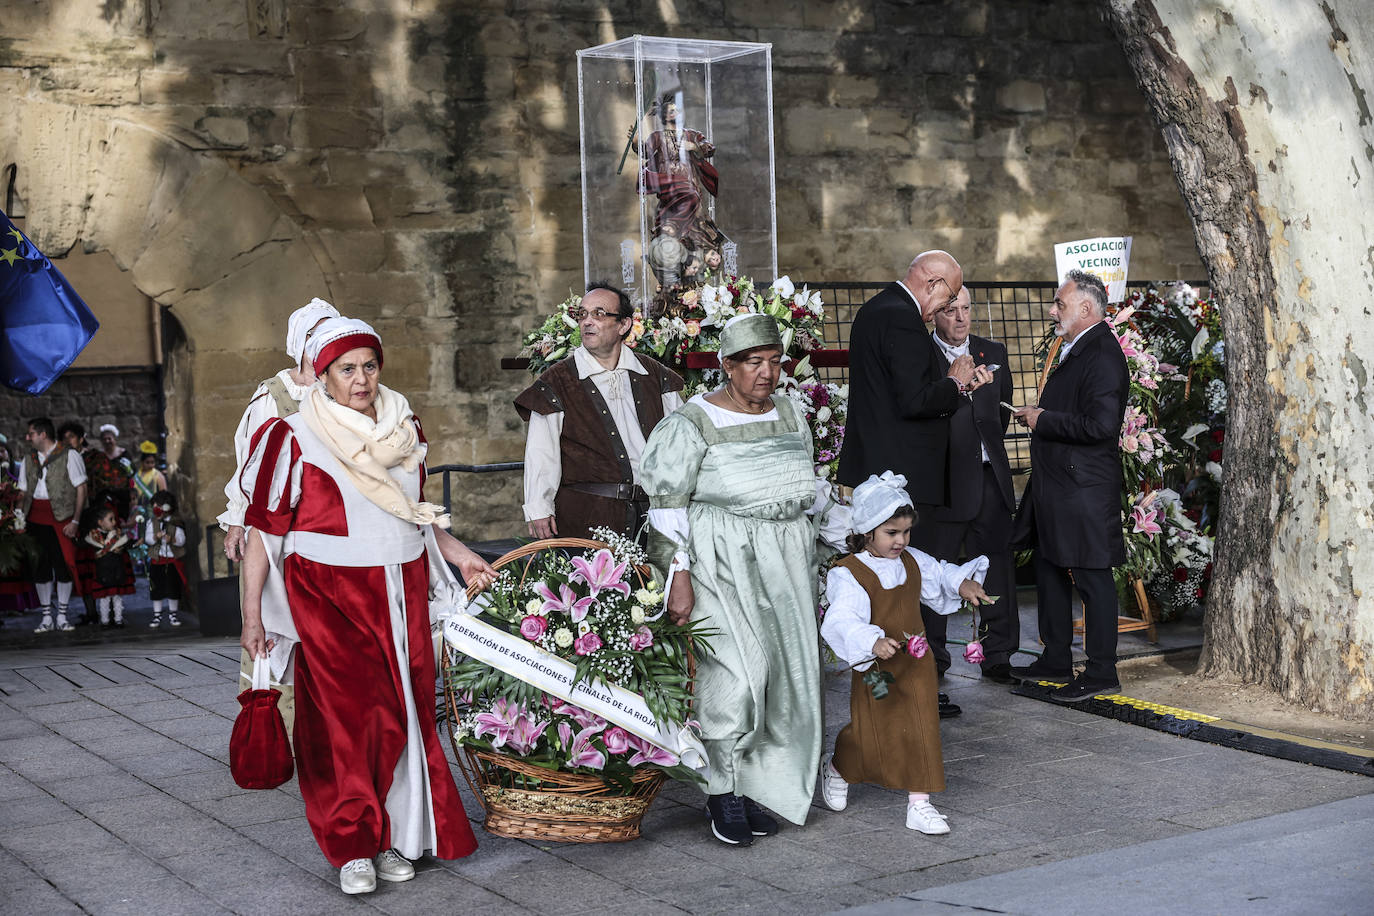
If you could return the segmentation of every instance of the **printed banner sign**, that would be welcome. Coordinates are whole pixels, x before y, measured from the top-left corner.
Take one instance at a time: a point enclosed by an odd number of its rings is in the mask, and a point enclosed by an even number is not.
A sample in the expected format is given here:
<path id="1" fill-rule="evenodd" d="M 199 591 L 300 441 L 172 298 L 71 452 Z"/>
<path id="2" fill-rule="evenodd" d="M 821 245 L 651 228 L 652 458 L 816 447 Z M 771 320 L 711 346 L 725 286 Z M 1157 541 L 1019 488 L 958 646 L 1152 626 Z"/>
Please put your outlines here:
<path id="1" fill-rule="evenodd" d="M 444 638 L 453 649 L 534 686 L 542 691 L 595 714 L 648 742 L 678 755 L 684 765 L 701 772 L 707 767 L 705 748 L 690 728 L 660 724 L 649 710 L 642 696 L 614 685 L 584 680 L 574 686 L 576 666 L 474 616 L 457 614 L 444 619 Z"/>
<path id="2" fill-rule="evenodd" d="M 1125 296 L 1132 237 L 1102 237 L 1055 244 L 1054 249 L 1058 282 L 1063 282 L 1064 276 L 1069 270 L 1079 269 L 1097 276 L 1107 285 L 1109 303 L 1123 302 Z"/>

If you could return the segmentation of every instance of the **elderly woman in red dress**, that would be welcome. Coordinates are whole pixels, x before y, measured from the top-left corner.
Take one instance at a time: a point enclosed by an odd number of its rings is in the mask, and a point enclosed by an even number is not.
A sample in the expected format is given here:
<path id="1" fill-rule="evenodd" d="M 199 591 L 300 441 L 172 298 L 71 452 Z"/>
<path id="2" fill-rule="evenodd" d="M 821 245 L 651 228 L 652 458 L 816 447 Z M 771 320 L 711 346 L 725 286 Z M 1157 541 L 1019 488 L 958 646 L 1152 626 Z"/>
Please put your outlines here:
<path id="1" fill-rule="evenodd" d="M 415 875 L 410 860 L 430 851 L 439 858 L 462 858 L 477 846 L 437 734 L 434 697 L 435 665 L 428 600 L 432 562 L 451 561 L 469 582 L 490 583 L 495 570 L 444 530 L 449 522 L 441 507 L 421 501 L 427 443 L 405 397 L 379 384 L 384 352 L 378 335 L 365 322 L 337 317 L 319 325 L 306 351 L 320 380 L 301 402 L 299 414 L 260 426 L 239 480 L 248 502 L 247 525 L 284 538 L 283 568 L 289 611 L 246 601 L 241 645 L 255 658 L 271 653 L 283 681 L 293 675 L 296 691 L 295 747 L 299 783 L 310 827 L 326 858 L 340 870 L 341 889 L 350 895 L 375 890 L 376 880 L 406 881 Z M 282 665 L 283 648 L 295 643 L 292 660 Z"/>

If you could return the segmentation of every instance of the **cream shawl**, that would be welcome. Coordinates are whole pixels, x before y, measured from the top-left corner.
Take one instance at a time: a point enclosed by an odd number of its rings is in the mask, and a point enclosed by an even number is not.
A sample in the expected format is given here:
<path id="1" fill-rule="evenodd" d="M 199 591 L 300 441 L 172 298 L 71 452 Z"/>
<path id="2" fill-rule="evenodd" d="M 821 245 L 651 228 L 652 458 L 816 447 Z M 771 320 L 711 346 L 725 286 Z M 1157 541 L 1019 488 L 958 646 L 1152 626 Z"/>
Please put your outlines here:
<path id="1" fill-rule="evenodd" d="M 299 407 L 303 421 L 340 463 L 350 481 L 366 499 L 393 516 L 418 525 L 435 525 L 448 529 L 451 517 L 440 505 L 412 500 L 388 471 L 399 464 L 409 471 L 416 470 L 426 451 L 420 442 L 409 403 L 404 396 L 379 384 L 374 405 L 378 417 L 375 422 L 365 414 L 330 400 L 321 381 L 313 386 Z"/>

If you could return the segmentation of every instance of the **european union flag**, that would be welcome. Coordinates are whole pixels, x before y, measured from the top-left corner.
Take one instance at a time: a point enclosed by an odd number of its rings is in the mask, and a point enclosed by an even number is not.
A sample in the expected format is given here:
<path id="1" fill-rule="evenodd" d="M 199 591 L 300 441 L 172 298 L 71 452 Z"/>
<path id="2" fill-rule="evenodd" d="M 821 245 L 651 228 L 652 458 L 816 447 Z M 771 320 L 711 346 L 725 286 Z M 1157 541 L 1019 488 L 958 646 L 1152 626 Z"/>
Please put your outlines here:
<path id="1" fill-rule="evenodd" d="M 41 394 L 67 369 L 93 337 L 99 325 L 94 315 L 54 265 L 0 211 L 0 332 L 0 380 L 5 386 L 35 395 Z"/>

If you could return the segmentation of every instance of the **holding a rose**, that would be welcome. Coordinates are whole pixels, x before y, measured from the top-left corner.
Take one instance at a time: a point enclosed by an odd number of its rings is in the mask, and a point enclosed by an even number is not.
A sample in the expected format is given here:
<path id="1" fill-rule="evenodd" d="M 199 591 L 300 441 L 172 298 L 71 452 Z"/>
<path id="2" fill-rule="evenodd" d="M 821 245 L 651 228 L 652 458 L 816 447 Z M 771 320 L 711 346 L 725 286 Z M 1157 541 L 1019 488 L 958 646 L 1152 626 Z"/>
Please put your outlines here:
<path id="1" fill-rule="evenodd" d="M 820 633 L 839 657 L 855 668 L 851 690 L 851 721 L 838 735 L 833 756 L 822 766 L 821 786 L 824 803 L 836 812 L 846 807 L 849 783 L 866 782 L 908 792 L 906 827 L 928 834 L 948 834 L 947 819 L 930 804 L 929 793 L 944 790 L 935 660 L 923 632 L 921 604 L 945 615 L 956 612 L 964 600 L 991 603 L 981 584 L 988 570 L 988 559 L 981 555 L 962 565 L 943 562 L 908 546 L 916 516 L 905 477 L 887 470 L 881 477 L 873 475 L 854 490 L 848 555 L 832 566 L 825 585 L 829 604 Z M 891 677 L 881 695 L 867 688 L 862 672 L 877 661 Z"/>

